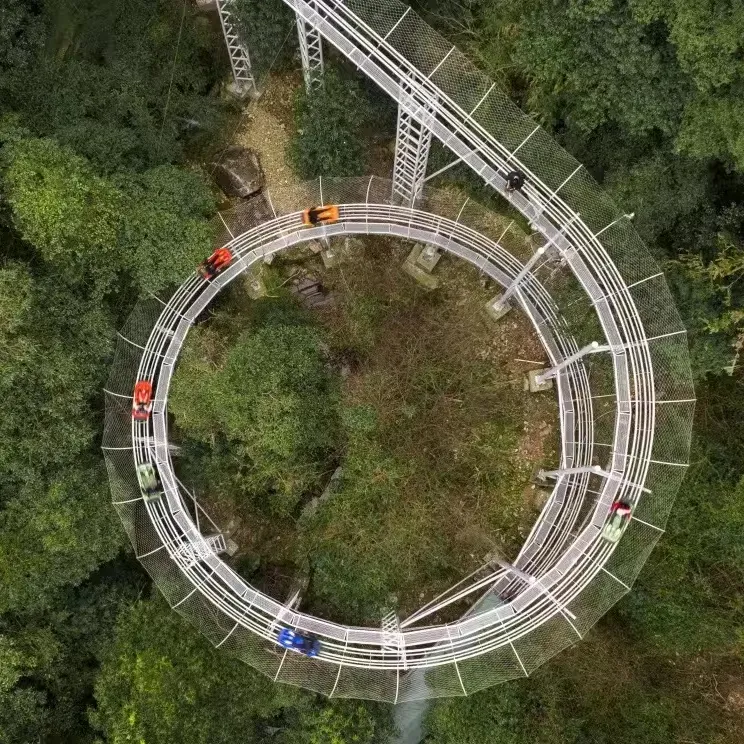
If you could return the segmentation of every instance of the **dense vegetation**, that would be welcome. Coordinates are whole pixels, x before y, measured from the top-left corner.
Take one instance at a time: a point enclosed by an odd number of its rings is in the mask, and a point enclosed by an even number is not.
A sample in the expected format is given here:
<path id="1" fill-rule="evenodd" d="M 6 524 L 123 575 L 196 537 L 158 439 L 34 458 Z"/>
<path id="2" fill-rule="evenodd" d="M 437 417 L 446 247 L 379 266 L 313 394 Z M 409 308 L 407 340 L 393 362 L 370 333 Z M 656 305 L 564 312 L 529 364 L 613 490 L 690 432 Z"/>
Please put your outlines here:
<path id="1" fill-rule="evenodd" d="M 233 113 L 218 93 L 227 72 L 218 28 L 178 0 L 0 0 L 0 642 L 0 742 L 285 742 L 382 744 L 390 739 L 388 711 L 368 704 L 321 701 L 312 695 L 278 686 L 220 654 L 163 604 L 134 559 L 111 509 L 100 454 L 102 393 L 117 329 L 140 296 L 159 291 L 191 270 L 213 244 L 209 222 L 217 199 L 199 164 L 223 136 Z M 433 706 L 426 722 L 430 743 L 732 744 L 744 738 L 744 662 L 742 652 L 744 569 L 744 393 L 737 353 L 742 344 L 744 247 L 744 16 L 738 3 L 671 0 L 533 0 L 418 0 L 417 8 L 492 74 L 610 189 L 664 265 L 689 328 L 700 402 L 692 468 L 666 533 L 635 588 L 583 643 L 553 661 L 532 679 Z M 221 474 L 250 499 L 271 492 L 266 518 L 281 520 L 335 463 L 333 454 L 341 441 L 356 482 L 374 484 L 384 505 L 386 482 L 369 469 L 380 425 L 364 405 L 343 408 L 329 426 L 312 415 L 339 398 L 338 381 L 328 374 L 318 328 L 291 315 L 268 312 L 217 350 L 225 365 L 198 370 L 205 398 L 199 419 L 180 421 L 191 442 L 183 448 L 207 479 Z M 301 174 L 362 172 L 369 157 L 353 135 L 370 119 L 369 90 L 343 69 L 316 100 L 299 95 L 293 160 Z M 240 0 L 260 65 L 291 62 L 291 17 L 280 3 Z M 306 549 L 327 558 L 325 599 L 347 589 L 348 577 L 334 564 L 355 558 L 348 543 L 326 541 L 320 510 L 316 541 Z M 244 368 L 255 370 L 233 410 L 211 406 L 208 400 Z M 257 405 L 279 405 L 283 428 L 262 433 L 241 426 Z M 379 308 L 359 306 L 353 323 L 372 349 Z M 381 562 L 384 572 L 345 608 L 352 613 L 372 596 L 382 601 L 391 568 Z M 383 469 L 392 480 L 419 466 L 402 445 Z M 266 364 L 268 355 L 301 365 L 298 385 Z M 228 447 L 240 447 L 255 468 L 222 468 Z M 338 504 L 353 507 L 362 496 L 349 488 Z M 215 447 L 203 434 L 213 426 L 223 432 Z M 296 471 L 297 452 L 316 469 Z M 426 407 L 427 379 L 413 405 Z M 454 169 L 448 176 L 469 185 L 467 173 Z"/>

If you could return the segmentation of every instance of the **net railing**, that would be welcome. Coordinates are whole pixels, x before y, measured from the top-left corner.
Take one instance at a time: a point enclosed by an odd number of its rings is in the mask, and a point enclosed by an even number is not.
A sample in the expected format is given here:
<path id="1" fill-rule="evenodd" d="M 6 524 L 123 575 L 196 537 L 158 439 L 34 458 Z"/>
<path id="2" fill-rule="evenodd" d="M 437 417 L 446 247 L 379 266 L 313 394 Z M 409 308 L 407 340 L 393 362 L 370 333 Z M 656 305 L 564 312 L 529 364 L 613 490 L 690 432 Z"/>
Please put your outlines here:
<path id="1" fill-rule="evenodd" d="M 671 304 L 662 313 L 650 312 L 656 291 L 669 293 L 658 268 L 648 256 L 612 267 L 613 285 L 600 280 L 593 259 L 610 260 L 606 252 L 587 252 L 577 261 L 578 249 L 547 237 L 551 247 L 523 280 L 514 298 L 531 320 L 552 364 L 558 364 L 594 340 L 609 347 L 609 351 L 583 358 L 561 370 L 556 379 L 561 425 L 560 469 L 584 470 L 559 477 L 516 562 L 524 577 L 502 569 L 494 574 L 495 590 L 458 622 L 395 631 L 347 626 L 308 615 L 256 590 L 216 554 L 205 552 L 189 498 L 176 479 L 168 440 L 167 395 L 180 350 L 192 325 L 225 286 L 275 254 L 312 239 L 337 239 L 346 235 L 389 235 L 432 244 L 472 264 L 501 285 L 509 285 L 532 255 L 535 246 L 506 218 L 452 191 L 428 190 L 417 209 L 391 204 L 391 183 L 380 178 L 323 180 L 275 190 L 220 216 L 220 244 L 227 244 L 237 259 L 211 282 L 195 273 L 170 295 L 143 301 L 122 330 L 108 388 L 104 447 L 114 502 L 139 558 L 174 609 L 192 621 L 213 643 L 273 678 L 330 695 L 399 702 L 437 696 L 465 694 L 528 673 L 580 637 L 628 590 L 663 530 L 686 465 L 693 404 L 684 330 Z M 316 636 L 322 647 L 314 660 L 285 650 L 276 641 L 283 626 Z M 610 543 L 600 536 L 613 502 L 619 499 L 633 505 L 633 516 L 619 543 Z M 132 389 L 142 378 L 153 382 L 155 399 L 151 421 L 135 423 L 131 416 Z M 311 228 L 302 224 L 301 209 L 320 203 L 340 204 L 339 222 Z M 165 497 L 147 501 L 137 478 L 137 467 L 148 462 L 158 469 Z M 487 601 L 499 594 L 508 601 Z M 589 468 L 602 467 L 602 476 Z"/>

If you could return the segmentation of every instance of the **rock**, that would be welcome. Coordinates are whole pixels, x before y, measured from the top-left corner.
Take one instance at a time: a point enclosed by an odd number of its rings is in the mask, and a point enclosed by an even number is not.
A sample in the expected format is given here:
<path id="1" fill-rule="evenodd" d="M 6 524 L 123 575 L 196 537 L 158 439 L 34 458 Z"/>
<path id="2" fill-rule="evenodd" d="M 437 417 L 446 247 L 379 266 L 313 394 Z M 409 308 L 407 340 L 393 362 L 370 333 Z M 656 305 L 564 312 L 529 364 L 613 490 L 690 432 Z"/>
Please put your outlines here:
<path id="1" fill-rule="evenodd" d="M 265 182 L 265 178 L 258 154 L 254 150 L 237 146 L 231 146 L 226 149 L 220 163 L 212 163 L 216 183 L 226 195 L 247 198 L 261 191 Z"/>

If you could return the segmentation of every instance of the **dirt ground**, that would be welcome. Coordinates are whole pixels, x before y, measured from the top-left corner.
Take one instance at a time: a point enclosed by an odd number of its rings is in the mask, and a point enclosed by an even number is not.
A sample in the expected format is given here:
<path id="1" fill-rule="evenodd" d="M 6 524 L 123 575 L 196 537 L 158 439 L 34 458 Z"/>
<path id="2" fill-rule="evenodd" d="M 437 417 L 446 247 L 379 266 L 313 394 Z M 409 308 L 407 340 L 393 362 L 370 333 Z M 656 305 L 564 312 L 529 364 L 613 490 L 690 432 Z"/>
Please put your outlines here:
<path id="1" fill-rule="evenodd" d="M 235 139 L 235 144 L 251 148 L 258 152 L 261 159 L 268 187 L 285 186 L 299 181 L 287 161 L 286 152 L 290 141 L 293 124 L 293 103 L 296 92 L 302 84 L 302 75 L 298 72 L 271 74 L 261 99 L 249 106 Z"/>

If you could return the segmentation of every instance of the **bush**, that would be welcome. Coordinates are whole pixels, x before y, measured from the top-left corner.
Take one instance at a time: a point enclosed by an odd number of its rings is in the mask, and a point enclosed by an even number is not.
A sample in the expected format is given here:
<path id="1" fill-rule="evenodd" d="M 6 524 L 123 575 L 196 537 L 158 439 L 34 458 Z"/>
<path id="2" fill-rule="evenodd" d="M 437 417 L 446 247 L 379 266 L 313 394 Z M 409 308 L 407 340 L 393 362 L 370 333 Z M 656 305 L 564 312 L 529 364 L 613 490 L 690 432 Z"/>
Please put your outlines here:
<path id="1" fill-rule="evenodd" d="M 365 156 L 363 143 L 360 138 L 360 132 L 369 116 L 368 104 L 358 83 L 353 79 L 341 76 L 335 68 L 327 66 L 322 87 L 310 95 L 303 89 L 298 93 L 295 104 L 295 121 L 297 132 L 290 145 L 289 156 L 291 163 L 300 176 L 304 178 L 362 175 L 365 170 Z"/>
<path id="2" fill-rule="evenodd" d="M 269 72 L 271 68 L 286 65 L 290 62 L 297 43 L 294 28 L 294 16 L 289 7 L 280 0 L 236 0 L 233 11 L 240 27 L 242 36 L 247 42 L 254 74 L 261 76 Z"/>
<path id="3" fill-rule="evenodd" d="M 170 404 L 179 426 L 186 435 L 215 444 L 221 436 L 232 443 L 239 460 L 239 482 L 241 489 L 254 497 L 266 497 L 270 512 L 281 514 L 290 513 L 304 493 L 319 486 L 338 439 L 337 408 L 337 390 L 326 364 L 319 331 L 310 325 L 291 323 L 292 314 L 279 302 L 275 313 L 267 310 L 268 302 L 255 312 L 261 323 L 241 335 L 216 364 L 207 351 L 212 343 L 219 344 L 218 337 L 205 333 L 195 336 L 184 354 L 179 372 L 174 381 Z"/>

